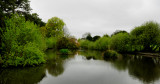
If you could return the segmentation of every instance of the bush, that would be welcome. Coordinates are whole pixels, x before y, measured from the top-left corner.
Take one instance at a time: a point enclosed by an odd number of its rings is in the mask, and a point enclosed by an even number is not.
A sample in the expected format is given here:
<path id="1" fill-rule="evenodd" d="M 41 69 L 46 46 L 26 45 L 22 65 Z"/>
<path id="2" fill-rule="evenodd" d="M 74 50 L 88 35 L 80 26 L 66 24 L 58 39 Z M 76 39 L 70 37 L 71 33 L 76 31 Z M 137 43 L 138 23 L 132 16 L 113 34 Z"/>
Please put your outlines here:
<path id="1" fill-rule="evenodd" d="M 79 44 L 77 43 L 75 38 L 71 38 L 64 37 L 60 38 L 57 42 L 57 48 L 60 49 L 78 49 L 79 48 Z"/>
<path id="2" fill-rule="evenodd" d="M 94 49 L 101 50 L 108 50 L 110 45 L 110 38 L 108 37 L 103 37 L 99 39 L 95 42 L 94 46 L 95 44 Z"/>
<path id="3" fill-rule="evenodd" d="M 44 63 L 44 54 L 43 52 L 46 48 L 45 42 L 43 37 L 40 31 L 38 26 L 31 22 L 27 21 L 25 21 L 24 17 L 17 15 L 11 15 L 13 16 L 9 19 L 6 19 L 5 22 L 6 26 L 6 30 L 2 36 L 3 44 L 2 51 L 3 49 L 4 55 L 2 57 L 3 62 L 4 66 L 17 66 L 36 65 L 42 63 Z"/>
<path id="4" fill-rule="evenodd" d="M 67 54 L 72 53 L 67 49 L 60 49 L 60 54 Z"/>
<path id="5" fill-rule="evenodd" d="M 108 50 L 106 51 L 105 51 L 103 56 L 105 60 L 110 59 L 117 59 L 119 55 L 116 51 L 112 50 Z"/>
<path id="6" fill-rule="evenodd" d="M 46 44 L 47 48 L 52 48 L 56 49 L 57 38 L 55 37 L 48 37 L 50 38 L 46 38 Z"/>
<path id="7" fill-rule="evenodd" d="M 99 39 L 94 42 L 86 40 L 82 40 L 78 42 L 80 42 L 80 46 L 85 49 L 89 49 L 98 50 L 105 50 L 109 49 L 110 39 L 109 37 L 103 37 Z"/>
<path id="8" fill-rule="evenodd" d="M 111 43 L 110 47 L 114 50 L 117 50 L 115 51 L 123 53 L 130 52 L 131 52 L 132 48 L 131 45 L 131 39 L 129 35 L 130 34 L 124 33 L 119 33 L 111 37 Z"/>

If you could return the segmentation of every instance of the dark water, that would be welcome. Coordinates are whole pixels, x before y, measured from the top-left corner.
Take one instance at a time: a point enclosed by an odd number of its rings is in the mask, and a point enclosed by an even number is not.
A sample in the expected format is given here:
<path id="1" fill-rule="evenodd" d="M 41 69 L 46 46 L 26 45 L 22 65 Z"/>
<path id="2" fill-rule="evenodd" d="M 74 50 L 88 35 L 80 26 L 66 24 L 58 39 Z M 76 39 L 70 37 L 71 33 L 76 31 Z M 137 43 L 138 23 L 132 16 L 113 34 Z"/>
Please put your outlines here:
<path id="1" fill-rule="evenodd" d="M 40 66 L 34 67 L 23 68 L 5 69 L 0 69 L 0 84 L 160 84 L 160 63 L 159 63 L 157 58 L 149 58 L 140 56 L 136 56 L 132 55 L 133 56 L 124 55 L 120 56 L 116 59 L 109 59 L 103 60 L 102 53 L 103 52 L 93 51 L 79 51 L 74 53 L 76 54 L 67 56 L 65 55 L 56 55 L 56 53 L 51 50 L 50 50 L 46 52 L 47 56 L 47 63 Z"/>

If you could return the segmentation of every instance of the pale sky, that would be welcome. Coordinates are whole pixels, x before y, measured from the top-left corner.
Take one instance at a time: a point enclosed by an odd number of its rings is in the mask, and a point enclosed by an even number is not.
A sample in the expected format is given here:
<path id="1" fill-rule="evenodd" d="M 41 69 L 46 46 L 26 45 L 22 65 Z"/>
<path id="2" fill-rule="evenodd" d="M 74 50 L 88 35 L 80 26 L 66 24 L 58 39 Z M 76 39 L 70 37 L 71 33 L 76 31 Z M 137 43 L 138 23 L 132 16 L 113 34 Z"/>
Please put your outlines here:
<path id="1" fill-rule="evenodd" d="M 70 33 L 77 38 L 81 38 L 84 33 L 89 32 L 90 32 L 92 36 L 99 35 L 101 36 L 107 33 L 107 34 L 111 35 L 114 31 L 119 30 L 125 30 L 129 32 L 136 26 L 138 26 L 142 24 L 147 21 L 155 21 L 159 23 L 160 23 L 160 0 L 31 0 L 30 4 L 32 9 L 32 13 L 38 13 L 40 18 L 42 18 L 42 20 L 46 22 L 51 18 L 56 16 L 57 17 L 61 18 L 66 24 L 67 28 L 68 28 Z"/>

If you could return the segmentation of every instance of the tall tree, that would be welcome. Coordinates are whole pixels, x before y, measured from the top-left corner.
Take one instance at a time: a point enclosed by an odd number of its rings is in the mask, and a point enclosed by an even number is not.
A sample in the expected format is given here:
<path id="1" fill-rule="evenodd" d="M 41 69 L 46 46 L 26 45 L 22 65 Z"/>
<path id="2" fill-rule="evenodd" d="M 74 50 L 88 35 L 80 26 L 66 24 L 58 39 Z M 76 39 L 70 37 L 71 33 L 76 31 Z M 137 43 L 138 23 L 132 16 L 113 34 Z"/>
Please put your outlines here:
<path id="1" fill-rule="evenodd" d="M 2 50 L 1 51 L 2 47 L 2 35 L 5 30 L 5 21 L 4 23 L 5 17 L 8 17 L 12 14 L 16 13 L 17 11 L 22 12 L 30 13 L 28 12 L 31 10 L 29 2 L 29 0 L 0 0 L 0 54 Z"/>
<path id="2" fill-rule="evenodd" d="M 52 37 L 50 36 L 56 37 L 60 37 L 64 36 L 64 33 L 63 29 L 65 24 L 62 19 L 61 19 L 57 17 L 51 17 L 53 18 L 49 19 L 46 25 L 47 31 L 47 37 Z"/>
<path id="3" fill-rule="evenodd" d="M 160 34 L 160 27 L 158 23 L 151 21 L 149 22 L 144 23 L 146 24 L 142 24 L 142 25 L 137 27 L 131 31 L 132 39 L 135 39 L 135 43 L 134 41 L 135 44 L 139 44 L 143 46 L 145 52 L 146 51 L 153 51 L 153 48 L 158 47 L 159 47 L 159 44 L 160 42 L 158 42 L 159 40 L 158 41 Z"/>

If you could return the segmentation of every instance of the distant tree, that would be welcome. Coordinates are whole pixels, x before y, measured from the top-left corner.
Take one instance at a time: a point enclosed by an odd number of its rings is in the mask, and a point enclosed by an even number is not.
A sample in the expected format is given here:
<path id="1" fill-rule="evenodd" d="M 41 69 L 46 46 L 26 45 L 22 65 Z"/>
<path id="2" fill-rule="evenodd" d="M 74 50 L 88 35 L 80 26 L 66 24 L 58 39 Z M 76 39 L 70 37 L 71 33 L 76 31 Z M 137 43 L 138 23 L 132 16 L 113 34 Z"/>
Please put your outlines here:
<path id="1" fill-rule="evenodd" d="M 63 37 L 59 39 L 57 43 L 57 48 L 60 49 L 78 49 L 79 47 L 79 43 L 78 45 L 77 39 L 73 38 L 72 38 Z"/>
<path id="2" fill-rule="evenodd" d="M 104 37 L 111 37 L 107 34 L 106 34 L 104 35 L 102 36 Z"/>
<path id="3" fill-rule="evenodd" d="M 63 29 L 65 24 L 62 19 L 61 19 L 57 17 L 51 17 L 53 18 L 49 19 L 46 25 L 47 31 L 47 37 L 52 37 L 50 36 L 56 37 L 60 37 L 64 36 L 64 33 Z"/>
<path id="4" fill-rule="evenodd" d="M 99 39 L 100 37 L 101 39 L 101 37 L 97 35 L 93 37 L 92 40 L 93 41 L 95 41 Z"/>
<path id="5" fill-rule="evenodd" d="M 125 33 L 119 33 L 111 37 L 111 46 L 110 44 L 111 49 L 115 50 L 122 53 L 130 52 L 131 51 L 131 47 L 130 40 L 131 42 L 129 34 Z"/>
<path id="6" fill-rule="evenodd" d="M 88 32 L 82 35 L 82 39 L 86 39 L 87 40 L 92 41 L 92 37 L 90 33 Z"/>
<path id="7" fill-rule="evenodd" d="M 92 37 L 91 34 L 88 34 L 86 38 L 87 40 L 92 41 Z"/>
<path id="8" fill-rule="evenodd" d="M 158 39 L 159 39 L 160 35 L 160 27 L 158 23 L 151 21 L 147 22 L 146 23 L 141 25 L 142 26 L 134 27 L 136 28 L 131 31 L 132 39 L 134 39 L 134 43 L 137 44 L 139 44 L 143 46 L 145 52 L 146 51 L 153 51 L 155 47 L 159 47 L 160 46 L 159 43 L 160 43 Z"/>
<path id="9" fill-rule="evenodd" d="M 110 36 L 112 37 L 114 35 L 121 33 L 129 33 L 127 31 L 121 30 L 117 30 Z"/>

